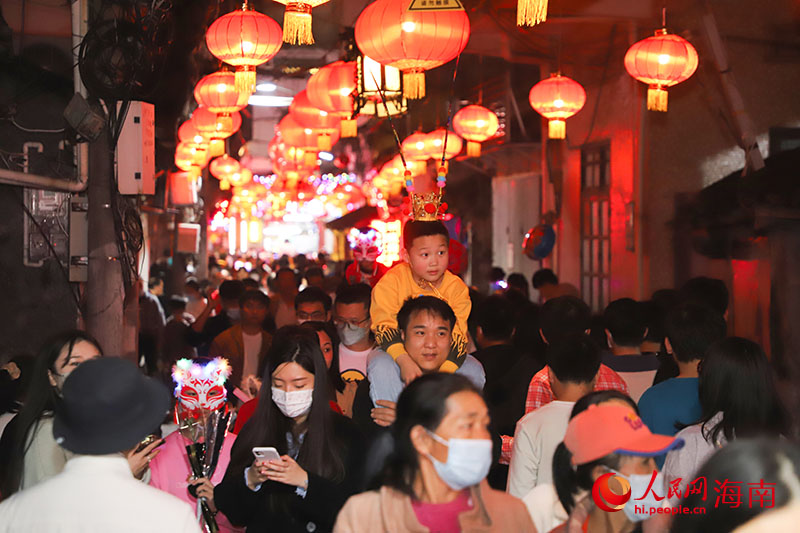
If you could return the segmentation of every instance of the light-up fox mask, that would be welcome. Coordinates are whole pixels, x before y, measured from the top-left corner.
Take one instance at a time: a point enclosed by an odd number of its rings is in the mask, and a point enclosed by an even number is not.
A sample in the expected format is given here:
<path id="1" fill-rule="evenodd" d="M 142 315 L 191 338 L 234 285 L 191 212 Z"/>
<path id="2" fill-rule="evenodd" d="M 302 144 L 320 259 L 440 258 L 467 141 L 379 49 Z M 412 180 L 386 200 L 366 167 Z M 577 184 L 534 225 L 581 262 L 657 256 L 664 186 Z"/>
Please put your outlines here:
<path id="1" fill-rule="evenodd" d="M 224 386 L 226 379 L 231 375 L 231 368 L 226 359 L 216 358 L 203 365 L 188 359 L 182 359 L 176 362 L 172 370 L 172 377 L 176 384 L 174 393 L 183 408 L 188 411 L 195 411 L 203 409 L 212 410 L 217 410 L 225 404 L 227 391 Z"/>

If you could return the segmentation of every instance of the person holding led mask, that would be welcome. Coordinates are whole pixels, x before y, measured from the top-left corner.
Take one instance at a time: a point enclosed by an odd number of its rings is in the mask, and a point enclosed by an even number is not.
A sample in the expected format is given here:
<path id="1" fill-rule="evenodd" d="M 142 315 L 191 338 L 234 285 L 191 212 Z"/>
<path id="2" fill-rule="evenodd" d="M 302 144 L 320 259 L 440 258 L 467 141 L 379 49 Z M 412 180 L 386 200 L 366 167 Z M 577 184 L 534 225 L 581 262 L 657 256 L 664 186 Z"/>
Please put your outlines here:
<path id="1" fill-rule="evenodd" d="M 352 251 L 354 260 L 346 269 L 345 278 L 348 284 L 367 283 L 373 288 L 388 270 L 386 266 L 376 261 L 383 251 L 381 232 L 369 227 L 353 228 L 347 236 L 348 243 Z"/>
<path id="2" fill-rule="evenodd" d="M 396 448 L 386 464 L 380 489 L 352 497 L 339 514 L 334 531 L 344 533 L 367 532 L 480 532 L 536 532 L 535 528 L 522 502 L 508 494 L 491 489 L 485 480 L 492 460 L 492 443 L 488 429 L 489 419 L 488 409 L 476 387 L 463 376 L 436 372 L 416 379 L 403 390 L 397 404 L 397 417 L 393 427 Z"/>
<path id="3" fill-rule="evenodd" d="M 559 500 L 569 515 L 567 521 L 554 529 L 554 533 L 578 533 L 585 531 L 604 533 L 627 533 L 633 531 L 637 523 L 647 519 L 662 505 L 667 492 L 663 476 L 657 469 L 654 458 L 670 450 L 680 448 L 684 443 L 682 439 L 671 436 L 652 434 L 632 408 L 615 402 L 590 406 L 570 420 L 564 439 L 556 451 L 553 463 L 553 478 Z M 621 513 L 613 501 L 605 501 L 608 506 L 617 508 L 607 511 L 596 505 L 593 488 L 601 477 L 606 477 L 605 485 L 616 496 L 626 489 L 630 491 L 630 498 L 625 501 Z M 597 492 L 603 498 L 603 488 Z"/>
<path id="4" fill-rule="evenodd" d="M 257 409 L 240 432 L 231 452 L 231 460 L 222 482 L 214 490 L 215 504 L 234 525 L 246 526 L 248 532 L 271 531 L 292 532 L 331 531 L 336 515 L 348 497 L 362 487 L 361 465 L 365 453 L 363 439 L 348 419 L 333 412 L 329 406 L 330 391 L 325 363 L 316 334 L 306 328 L 287 326 L 277 332 L 268 355 Z M 255 459 L 252 450 L 257 447 L 274 447 L 280 455 L 280 459 L 265 461 Z"/>

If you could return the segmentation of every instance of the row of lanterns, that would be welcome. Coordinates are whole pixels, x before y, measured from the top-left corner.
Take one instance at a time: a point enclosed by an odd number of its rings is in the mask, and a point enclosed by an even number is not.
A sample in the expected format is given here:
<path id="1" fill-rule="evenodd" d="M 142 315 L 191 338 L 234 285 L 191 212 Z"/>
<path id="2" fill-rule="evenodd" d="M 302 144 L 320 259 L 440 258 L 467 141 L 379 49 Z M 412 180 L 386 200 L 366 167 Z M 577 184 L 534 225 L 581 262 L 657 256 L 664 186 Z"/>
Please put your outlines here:
<path id="1" fill-rule="evenodd" d="M 668 94 L 666 89 L 691 77 L 698 67 L 698 55 L 694 47 L 682 37 L 668 33 L 663 27 L 652 36 L 642 40 L 631 46 L 625 54 L 624 63 L 627 72 L 636 79 L 648 84 L 647 103 L 647 110 L 665 112 L 668 108 Z M 550 139 L 564 139 L 566 130 L 565 120 L 579 111 L 584 106 L 586 99 L 586 92 L 579 83 L 558 73 L 534 85 L 529 94 L 530 104 L 538 113 L 549 120 L 548 135 Z"/>
<path id="2" fill-rule="evenodd" d="M 310 79 L 306 89 L 295 96 L 288 115 L 279 123 L 273 160 L 279 172 L 313 172 L 317 165 L 317 151 L 329 151 L 339 138 L 357 136 L 356 114 L 390 115 L 405 112 L 406 100 L 425 96 L 424 72 L 449 62 L 463 52 L 469 38 L 469 20 L 464 9 L 448 11 L 409 11 L 407 0 L 377 0 L 363 10 L 356 23 L 356 41 L 363 54 L 355 61 L 337 61 L 319 69 Z M 314 41 L 311 32 L 311 9 L 328 0 L 312 2 L 288 2 L 283 30 L 274 20 L 254 10 L 245 2 L 241 9 L 220 17 L 209 27 L 206 38 L 208 48 L 217 58 L 235 68 L 235 73 L 223 70 L 204 76 L 193 91 L 199 107 L 179 131 L 180 144 L 176 150 L 176 166 L 195 175 L 213 158 L 211 172 L 226 186 L 248 181 L 248 169 L 234 167 L 235 160 L 224 154 L 224 140 L 238 130 L 242 120 L 238 112 L 246 106 L 255 85 L 255 68 L 276 56 L 283 41 L 304 44 Z M 696 69 L 698 61 L 696 50 L 685 40 L 662 29 L 656 35 L 634 44 L 625 55 L 625 67 L 633 77 L 648 84 L 648 109 L 665 111 L 667 106 L 666 88 L 687 79 Z M 557 73 L 532 87 L 529 97 L 531 106 L 549 121 L 549 138 L 565 138 L 565 120 L 579 111 L 586 102 L 586 93 L 579 83 Z M 497 116 L 485 107 L 469 104 L 453 117 L 453 133 L 447 133 L 446 160 L 460 153 L 466 139 L 468 157 L 480 156 L 480 144 L 495 135 L 499 127 Z M 427 134 L 413 134 L 403 142 L 403 152 L 411 161 L 441 157 L 445 136 L 443 129 Z M 394 175 L 397 166 L 389 168 Z"/>

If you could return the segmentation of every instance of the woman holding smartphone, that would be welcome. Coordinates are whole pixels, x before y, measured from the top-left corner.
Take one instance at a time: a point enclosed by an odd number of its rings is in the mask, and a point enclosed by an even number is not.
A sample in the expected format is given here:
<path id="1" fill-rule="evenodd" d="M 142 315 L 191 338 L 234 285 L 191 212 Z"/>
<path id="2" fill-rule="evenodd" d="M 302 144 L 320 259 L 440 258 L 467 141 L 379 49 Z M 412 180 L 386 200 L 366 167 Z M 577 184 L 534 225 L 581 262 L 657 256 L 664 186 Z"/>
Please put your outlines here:
<path id="1" fill-rule="evenodd" d="M 236 525 L 246 526 L 248 532 L 274 531 L 289 532 L 331 532 L 338 512 L 348 497 L 360 489 L 362 482 L 361 465 L 365 452 L 362 438 L 348 419 L 331 411 L 329 404 L 330 387 L 328 383 L 326 366 L 315 332 L 294 325 L 278 330 L 267 358 L 268 362 L 256 411 L 241 431 L 232 449 L 231 460 L 222 482 L 214 490 L 215 505 Z M 267 452 L 253 448 L 275 448 L 281 457 L 269 459 Z"/>

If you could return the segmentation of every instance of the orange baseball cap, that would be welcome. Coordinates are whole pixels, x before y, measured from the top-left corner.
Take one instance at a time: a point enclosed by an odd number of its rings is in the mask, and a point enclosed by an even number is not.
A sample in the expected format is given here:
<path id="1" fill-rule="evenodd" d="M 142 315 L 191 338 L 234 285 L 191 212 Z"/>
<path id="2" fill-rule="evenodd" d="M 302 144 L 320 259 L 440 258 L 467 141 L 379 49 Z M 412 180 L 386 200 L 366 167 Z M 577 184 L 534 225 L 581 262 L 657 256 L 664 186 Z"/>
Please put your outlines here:
<path id="1" fill-rule="evenodd" d="M 591 405 L 590 407 L 570 420 L 563 443 L 571 453 L 573 465 L 585 464 L 613 453 L 650 457 L 662 455 L 668 451 L 682 447 L 684 443 L 683 439 L 670 436 L 653 434 L 631 408 L 616 404 Z"/>

